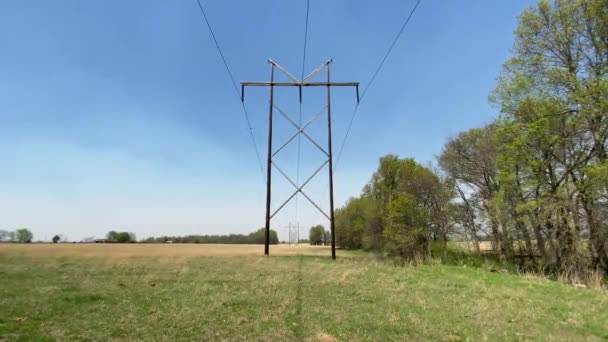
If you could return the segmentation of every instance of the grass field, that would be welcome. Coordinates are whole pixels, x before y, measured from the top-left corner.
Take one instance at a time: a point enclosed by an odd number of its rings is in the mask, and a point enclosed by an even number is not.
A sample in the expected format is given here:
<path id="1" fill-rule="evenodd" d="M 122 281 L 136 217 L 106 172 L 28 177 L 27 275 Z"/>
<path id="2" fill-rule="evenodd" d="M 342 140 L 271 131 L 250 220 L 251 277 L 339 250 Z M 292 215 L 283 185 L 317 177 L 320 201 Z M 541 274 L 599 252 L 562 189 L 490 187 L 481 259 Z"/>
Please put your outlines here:
<path id="1" fill-rule="evenodd" d="M 262 246 L 204 245 L 5 245 L 0 245 L 0 341 L 11 340 L 272 340 L 282 341 L 431 340 L 447 341 L 468 340 L 608 340 L 608 292 L 604 289 L 578 289 L 551 281 L 509 274 L 493 273 L 477 268 L 435 265 L 397 267 L 364 254 L 339 251 L 337 262 L 332 262 L 325 247 L 293 246 L 271 246 L 272 257 L 261 257 Z"/>

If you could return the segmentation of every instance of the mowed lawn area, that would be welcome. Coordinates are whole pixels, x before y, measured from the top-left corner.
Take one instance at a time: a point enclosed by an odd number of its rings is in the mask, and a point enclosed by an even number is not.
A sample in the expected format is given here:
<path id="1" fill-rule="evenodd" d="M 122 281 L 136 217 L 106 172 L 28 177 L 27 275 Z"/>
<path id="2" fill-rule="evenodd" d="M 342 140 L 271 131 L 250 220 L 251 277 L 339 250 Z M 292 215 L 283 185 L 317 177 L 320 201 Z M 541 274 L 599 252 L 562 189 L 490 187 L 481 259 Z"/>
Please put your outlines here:
<path id="1" fill-rule="evenodd" d="M 339 251 L 337 261 L 331 261 L 327 248 L 299 246 L 271 246 L 272 257 L 263 257 L 261 246 L 184 245 L 2 245 L 0 249 L 0 341 L 25 340 L 227 340 L 235 341 L 252 340 L 296 341 L 419 340 L 455 341 L 460 340 L 608 340 L 608 291 L 604 289 L 579 289 L 552 281 L 458 266 L 427 265 L 400 267 L 365 254 Z"/>

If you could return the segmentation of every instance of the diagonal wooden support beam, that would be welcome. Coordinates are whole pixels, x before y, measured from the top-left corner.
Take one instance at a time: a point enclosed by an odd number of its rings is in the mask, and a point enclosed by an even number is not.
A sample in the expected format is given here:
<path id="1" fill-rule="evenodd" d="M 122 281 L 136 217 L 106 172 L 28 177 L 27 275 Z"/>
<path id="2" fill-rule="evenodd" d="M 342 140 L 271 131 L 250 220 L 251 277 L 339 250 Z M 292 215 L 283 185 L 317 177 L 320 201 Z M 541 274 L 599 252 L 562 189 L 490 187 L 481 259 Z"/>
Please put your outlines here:
<path id="1" fill-rule="evenodd" d="M 317 209 L 321 211 L 322 214 L 329 218 L 325 212 L 305 194 L 302 190 L 322 169 L 326 165 L 330 162 L 327 160 L 300 186 L 299 186 L 294 182 L 291 179 L 282 169 L 280 169 L 276 163 L 272 162 L 272 164 L 279 172 L 279 173 L 283 175 L 285 179 L 287 179 L 290 184 L 296 188 L 296 191 L 277 209 L 274 212 L 271 216 L 271 218 L 275 216 L 298 192 L 303 194 Z"/>
<path id="2" fill-rule="evenodd" d="M 330 221 L 331 239 L 331 251 L 332 259 L 336 258 L 333 192 L 333 179 L 331 109 L 331 96 L 330 91 L 331 87 L 351 86 L 356 88 L 357 102 L 359 104 L 359 82 L 330 82 L 330 70 L 331 58 L 326 61 L 301 80 L 299 80 L 273 60 L 269 59 L 271 73 L 269 82 L 241 82 L 241 100 L 244 101 L 245 86 L 261 86 L 270 88 L 269 105 L 269 117 L 267 171 L 266 213 L 265 228 L 265 254 L 269 255 L 269 242 L 270 220 L 295 196 L 300 193 Z M 326 155 L 327 159 L 321 167 L 317 169 L 310 178 L 300 186 L 294 182 L 273 162 L 272 158 L 296 137 L 302 134 Z M 327 105 L 305 125 L 296 124 L 289 116 L 274 104 L 273 95 L 274 87 L 297 87 L 300 95 L 299 99 L 302 103 L 302 87 L 327 87 Z M 325 212 L 307 195 L 301 189 L 323 168 L 325 164 L 329 165 L 328 169 L 329 173 L 329 215 Z M 270 201 L 271 197 L 271 178 L 273 165 L 297 190 L 271 215 Z M 298 131 L 284 143 L 278 150 L 273 153 L 272 139 L 273 123 L 273 109 L 277 109 Z M 303 130 L 321 114 L 323 110 L 327 110 L 327 151 Z M 274 72 L 275 68 L 287 76 L 292 82 L 274 82 Z M 327 78 L 325 82 L 310 82 L 309 80 L 323 70 L 327 70 Z"/>
<path id="3" fill-rule="evenodd" d="M 302 134 L 304 130 L 305 129 L 313 122 L 319 117 L 326 108 L 326 106 L 325 106 L 316 114 L 303 126 L 292 136 L 278 149 L 273 153 L 273 157 L 277 154 L 284 148 L 300 134 Z M 280 112 L 279 108 L 275 106 L 275 108 L 277 108 Z"/>
<path id="4" fill-rule="evenodd" d="M 322 152 L 328 157 L 328 153 L 324 150 L 322 146 L 321 146 L 311 137 L 305 132 L 301 129 L 299 127 L 289 116 L 278 107 L 275 104 L 274 108 L 278 110 L 280 114 L 282 114 L 295 128 L 299 130 L 300 131 L 296 134 L 301 134 L 303 135 L 313 144 Z M 328 107 L 326 106 L 325 105 L 324 109 Z"/>

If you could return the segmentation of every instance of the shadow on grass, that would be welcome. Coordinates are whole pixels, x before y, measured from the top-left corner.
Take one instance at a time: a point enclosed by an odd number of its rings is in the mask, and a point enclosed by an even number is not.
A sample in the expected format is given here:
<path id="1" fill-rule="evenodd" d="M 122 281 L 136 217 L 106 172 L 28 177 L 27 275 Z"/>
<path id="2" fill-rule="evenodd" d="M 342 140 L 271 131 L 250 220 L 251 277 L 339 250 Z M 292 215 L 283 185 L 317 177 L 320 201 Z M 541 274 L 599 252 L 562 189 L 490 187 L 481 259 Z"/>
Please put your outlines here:
<path id="1" fill-rule="evenodd" d="M 293 327 L 295 337 L 299 340 L 303 340 L 303 326 L 302 310 L 303 306 L 302 301 L 302 290 L 303 282 L 302 271 L 304 256 L 300 255 L 299 254 L 298 259 L 296 282 L 296 287 L 295 308 L 294 329 Z"/>

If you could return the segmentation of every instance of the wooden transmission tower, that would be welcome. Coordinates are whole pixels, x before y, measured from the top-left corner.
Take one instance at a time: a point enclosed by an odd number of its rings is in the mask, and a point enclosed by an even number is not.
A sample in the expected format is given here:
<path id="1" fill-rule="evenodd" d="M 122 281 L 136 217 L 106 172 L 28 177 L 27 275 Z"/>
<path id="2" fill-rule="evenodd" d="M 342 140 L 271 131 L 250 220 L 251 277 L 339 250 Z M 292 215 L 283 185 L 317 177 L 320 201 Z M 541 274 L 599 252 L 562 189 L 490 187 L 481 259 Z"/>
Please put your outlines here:
<path id="1" fill-rule="evenodd" d="M 359 82 L 330 82 L 330 69 L 331 59 L 326 61 L 301 80 L 297 79 L 284 68 L 272 60 L 268 59 L 270 66 L 270 82 L 241 82 L 241 100 L 244 101 L 244 90 L 246 86 L 261 86 L 270 88 L 269 97 L 269 126 L 268 133 L 267 166 L 266 210 L 265 223 L 265 245 L 264 254 L 269 256 L 269 243 L 270 221 L 290 200 L 300 193 L 330 221 L 332 259 L 336 259 L 335 248 L 335 236 L 334 213 L 332 142 L 331 115 L 331 87 L 356 87 L 357 103 L 359 99 Z M 273 161 L 273 157 L 300 135 L 302 135 L 320 150 L 327 158 L 319 168 L 305 181 L 299 186 Z M 327 92 L 326 106 L 306 123 L 301 125 L 293 121 L 285 112 L 275 105 L 273 99 L 274 87 L 299 87 L 299 101 L 302 102 L 302 87 L 327 87 Z M 303 188 L 320 172 L 325 165 L 328 165 L 329 179 L 329 215 L 307 195 L 303 192 Z M 292 195 L 272 213 L 270 208 L 271 198 L 271 179 L 273 166 L 296 189 Z M 273 153 L 273 116 L 274 108 L 289 122 L 296 128 L 297 132 L 276 150 Z M 327 131 L 328 135 L 327 146 L 327 151 L 304 131 L 326 109 L 327 111 Z M 275 68 L 288 77 L 291 82 L 274 82 L 274 76 Z M 313 82 L 309 81 L 313 76 L 321 72 L 326 69 L 327 77 L 326 82 Z"/>

